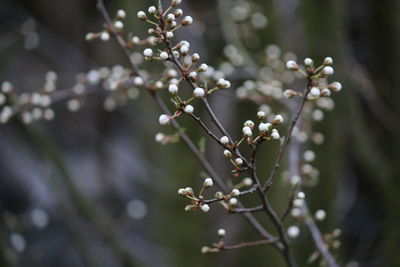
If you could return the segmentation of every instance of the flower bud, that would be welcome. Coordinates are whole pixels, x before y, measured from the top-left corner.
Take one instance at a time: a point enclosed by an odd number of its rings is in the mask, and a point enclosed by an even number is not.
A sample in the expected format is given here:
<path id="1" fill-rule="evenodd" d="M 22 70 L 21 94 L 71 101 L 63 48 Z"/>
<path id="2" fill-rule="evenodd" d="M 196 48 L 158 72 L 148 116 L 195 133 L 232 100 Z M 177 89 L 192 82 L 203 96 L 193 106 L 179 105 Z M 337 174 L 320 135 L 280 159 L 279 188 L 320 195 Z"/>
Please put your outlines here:
<path id="1" fill-rule="evenodd" d="M 290 89 L 288 89 L 283 92 L 283 96 L 286 98 L 291 98 L 299 94 L 295 91 Z"/>
<path id="2" fill-rule="evenodd" d="M 190 187 L 186 187 L 185 190 L 187 195 L 194 195 L 194 192 L 192 188 Z"/>
<path id="3" fill-rule="evenodd" d="M 199 54 L 198 53 L 194 53 L 191 58 L 191 60 L 193 63 L 197 62 L 200 58 Z"/>
<path id="4" fill-rule="evenodd" d="M 213 180 L 210 178 L 206 178 L 204 181 L 203 186 L 204 188 L 208 188 L 212 186 L 213 186 Z"/>
<path id="5" fill-rule="evenodd" d="M 205 92 L 203 88 L 197 87 L 199 88 L 196 88 L 193 92 L 193 96 L 197 98 L 200 98 L 204 96 L 205 94 Z"/>
<path id="6" fill-rule="evenodd" d="M 167 39 L 172 39 L 174 36 L 173 32 L 169 31 L 165 33 Z"/>
<path id="7" fill-rule="evenodd" d="M 297 238 L 299 236 L 300 232 L 299 228 L 296 226 L 290 226 L 289 228 L 288 226 L 287 233 L 290 238 Z"/>
<path id="8" fill-rule="evenodd" d="M 236 197 L 240 195 L 240 191 L 237 189 L 233 189 L 231 193 L 232 198 L 233 197 Z"/>
<path id="9" fill-rule="evenodd" d="M 272 122 L 273 125 L 278 125 L 282 123 L 283 121 L 283 117 L 280 115 L 276 115 Z"/>
<path id="10" fill-rule="evenodd" d="M 255 125 L 253 121 L 249 120 L 247 120 L 244 124 L 244 126 L 251 127 L 249 128 L 253 129 Z"/>
<path id="11" fill-rule="evenodd" d="M 208 67 L 208 65 L 204 63 L 200 65 L 198 69 L 199 72 L 203 72 L 207 71 Z"/>
<path id="12" fill-rule="evenodd" d="M 185 26 L 189 25 L 193 23 L 193 18 L 190 16 L 185 16 L 182 21 L 181 23 L 184 27 Z"/>
<path id="13" fill-rule="evenodd" d="M 236 198 L 233 198 L 229 199 L 229 204 L 233 206 L 237 204 L 237 202 L 238 202 Z"/>
<path id="14" fill-rule="evenodd" d="M 336 81 L 337 82 L 334 82 L 328 85 L 328 88 L 335 92 L 337 92 L 341 91 L 342 87 L 342 84 L 341 83 Z"/>
<path id="15" fill-rule="evenodd" d="M 172 95 L 176 95 L 178 92 L 178 86 L 175 84 L 170 84 L 168 88 L 168 90 Z"/>
<path id="16" fill-rule="evenodd" d="M 332 57 L 326 57 L 323 62 L 323 65 L 332 65 L 333 64 L 333 60 Z"/>
<path id="17" fill-rule="evenodd" d="M 144 50 L 143 53 L 144 56 L 149 58 L 153 57 L 153 50 L 149 48 L 148 48 Z"/>
<path id="18" fill-rule="evenodd" d="M 102 41 L 108 41 L 110 38 L 110 34 L 107 32 L 105 31 L 101 33 L 100 38 Z"/>
<path id="19" fill-rule="evenodd" d="M 244 136 L 247 137 L 251 137 L 252 135 L 252 131 L 250 127 L 246 126 L 244 127 L 243 127 L 242 131 Z"/>
<path id="20" fill-rule="evenodd" d="M 143 21 L 147 20 L 147 15 L 144 13 L 146 12 L 140 11 L 137 13 L 137 17 L 141 20 L 145 20 Z"/>
<path id="21" fill-rule="evenodd" d="M 272 138 L 276 140 L 280 138 L 279 132 L 275 129 L 273 129 L 271 135 Z"/>
<path id="22" fill-rule="evenodd" d="M 174 14 L 176 18 L 181 16 L 183 14 L 183 10 L 181 9 L 176 9 L 174 12 Z"/>
<path id="23" fill-rule="evenodd" d="M 257 116 L 259 120 L 264 120 L 266 117 L 266 115 L 264 111 L 258 111 Z"/>
<path id="24" fill-rule="evenodd" d="M 253 183 L 252 179 L 248 177 L 247 177 L 242 180 L 242 184 L 246 186 L 251 186 Z"/>
<path id="25" fill-rule="evenodd" d="M 169 56 L 168 53 L 163 51 L 163 52 L 160 53 L 160 56 L 161 60 L 167 60 Z"/>
<path id="26" fill-rule="evenodd" d="M 171 6 L 174 7 L 179 6 L 177 5 L 181 4 L 181 0 L 172 0 L 171 2 Z"/>
<path id="27" fill-rule="evenodd" d="M 116 16 L 118 19 L 124 19 L 126 16 L 126 12 L 123 10 L 121 9 L 117 11 Z"/>
<path id="28" fill-rule="evenodd" d="M 271 126 L 271 124 L 269 123 L 260 123 L 258 128 L 260 132 L 264 132 L 268 131 Z"/>
<path id="29" fill-rule="evenodd" d="M 330 76 L 334 74 L 334 69 L 332 67 L 328 66 L 327 66 L 323 68 L 321 72 L 322 75 L 325 76 Z"/>
<path id="30" fill-rule="evenodd" d="M 298 191 L 297 198 L 301 199 L 305 199 L 305 193 L 301 191 L 299 193 Z"/>
<path id="31" fill-rule="evenodd" d="M 152 15 L 156 14 L 157 10 L 158 9 L 154 6 L 150 6 L 148 9 L 148 13 Z M 139 15 L 138 16 L 139 18 Z"/>
<path id="32" fill-rule="evenodd" d="M 220 237 L 224 237 L 226 233 L 225 229 L 219 229 L 218 232 L 218 236 Z"/>
<path id="33" fill-rule="evenodd" d="M 182 196 L 186 196 L 187 193 L 185 189 L 184 188 L 180 188 L 178 191 L 178 194 Z"/>
<path id="34" fill-rule="evenodd" d="M 291 60 L 289 60 L 288 62 L 287 60 L 286 67 L 287 69 L 295 71 L 299 70 L 299 67 L 295 61 Z"/>
<path id="35" fill-rule="evenodd" d="M 191 105 L 186 105 L 184 108 L 184 112 L 190 114 L 192 114 L 194 110 L 194 107 Z"/>
<path id="36" fill-rule="evenodd" d="M 307 66 L 311 66 L 313 64 L 313 60 L 311 58 L 307 58 L 304 60 L 304 64 Z"/>
<path id="37" fill-rule="evenodd" d="M 171 119 L 170 116 L 166 115 L 167 114 L 163 114 L 162 115 L 161 114 L 159 118 L 159 122 L 161 125 L 165 125 L 169 124 Z"/>
<path id="38" fill-rule="evenodd" d="M 236 158 L 235 161 L 234 161 L 237 166 L 239 166 L 243 164 L 243 160 L 240 158 Z"/>
<path id="39" fill-rule="evenodd" d="M 224 145 L 228 145 L 229 143 L 229 138 L 226 136 L 224 136 L 220 138 L 220 142 Z"/>
<path id="40" fill-rule="evenodd" d="M 325 211 L 320 209 L 321 210 L 317 210 L 315 214 L 315 219 L 318 221 L 323 221 L 326 217 L 326 213 Z"/>
<path id="41" fill-rule="evenodd" d="M 224 150 L 224 156 L 228 158 L 231 158 L 232 157 L 232 153 L 228 150 Z"/>
<path id="42" fill-rule="evenodd" d="M 205 204 L 201 205 L 201 208 L 203 212 L 208 212 L 210 209 L 209 205 Z"/>
<path id="43" fill-rule="evenodd" d="M 314 97 L 319 97 L 320 95 L 320 90 L 316 87 L 312 87 L 310 91 L 311 96 Z"/>
<path id="44" fill-rule="evenodd" d="M 115 21 L 113 25 L 114 25 L 114 28 L 118 30 L 122 30 L 124 26 L 124 24 L 120 21 L 116 20 L 118 21 Z"/>

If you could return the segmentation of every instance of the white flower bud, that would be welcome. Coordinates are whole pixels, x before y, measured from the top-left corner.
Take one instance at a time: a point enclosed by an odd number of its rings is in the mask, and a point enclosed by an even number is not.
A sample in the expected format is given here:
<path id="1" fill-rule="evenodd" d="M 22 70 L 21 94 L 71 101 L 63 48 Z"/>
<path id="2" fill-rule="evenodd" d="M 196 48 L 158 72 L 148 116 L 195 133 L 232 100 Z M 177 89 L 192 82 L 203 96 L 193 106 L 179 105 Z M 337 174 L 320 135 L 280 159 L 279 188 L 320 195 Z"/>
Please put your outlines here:
<path id="1" fill-rule="evenodd" d="M 135 77 L 134 80 L 134 84 L 137 86 L 141 86 L 145 83 L 144 82 L 143 78 L 139 77 Z"/>
<path id="2" fill-rule="evenodd" d="M 159 122 L 161 125 L 165 125 L 169 124 L 171 119 L 170 116 L 166 115 L 167 114 L 163 114 L 162 115 L 161 114 L 159 118 Z"/>
<path id="3" fill-rule="evenodd" d="M 203 72 L 207 71 L 208 67 L 208 65 L 204 63 L 200 65 L 198 69 L 199 72 Z"/>
<path id="4" fill-rule="evenodd" d="M 176 9 L 174 12 L 174 14 L 176 18 L 181 16 L 183 14 L 183 10 L 181 9 Z"/>
<path id="5" fill-rule="evenodd" d="M 150 6 L 148 9 L 148 13 L 153 15 L 157 12 L 157 8 L 154 6 Z M 138 16 L 139 18 L 139 15 Z"/>
<path id="6" fill-rule="evenodd" d="M 242 131 L 244 136 L 247 137 L 251 137 L 252 135 L 252 131 L 250 127 L 246 126 L 244 127 L 243 127 Z"/>
<path id="7" fill-rule="evenodd" d="M 253 129 L 255 125 L 253 121 L 249 120 L 247 120 L 246 122 L 245 120 L 244 126 L 251 127 L 249 128 Z"/>
<path id="8" fill-rule="evenodd" d="M 194 191 L 193 190 L 191 187 L 187 187 L 185 188 L 186 194 L 190 195 L 194 195 Z"/>
<path id="9" fill-rule="evenodd" d="M 323 221 L 326 217 L 326 213 L 325 211 L 320 209 L 321 210 L 317 210 L 315 214 L 315 219 L 318 221 Z"/>
<path id="10" fill-rule="evenodd" d="M 123 10 L 121 9 L 117 11 L 116 17 L 120 19 L 124 19 L 126 16 L 126 12 Z"/>
<path id="11" fill-rule="evenodd" d="M 268 131 L 271 126 L 271 124 L 269 123 L 260 123 L 258 128 L 260 132 L 264 132 Z"/>
<path id="12" fill-rule="evenodd" d="M 228 158 L 231 158 L 232 157 L 232 153 L 228 150 L 224 150 L 224 156 Z"/>
<path id="13" fill-rule="evenodd" d="M 303 199 L 297 198 L 299 199 L 295 199 L 293 202 L 294 207 L 298 207 L 298 208 L 302 207 L 304 203 L 304 199 Z"/>
<path id="14" fill-rule="evenodd" d="M 282 123 L 283 121 L 283 117 L 280 115 L 276 115 L 272 122 L 272 124 L 277 125 Z"/>
<path id="15" fill-rule="evenodd" d="M 315 157 L 315 153 L 313 151 L 309 150 L 305 151 L 303 154 L 303 158 L 305 161 L 310 162 L 314 161 Z"/>
<path id="16" fill-rule="evenodd" d="M 240 158 L 236 158 L 234 161 L 237 166 L 239 166 L 243 164 L 243 160 Z"/>
<path id="17" fill-rule="evenodd" d="M 252 179 L 248 177 L 247 177 L 242 180 L 242 184 L 246 186 L 251 186 L 253 183 Z"/>
<path id="18" fill-rule="evenodd" d="M 225 229 L 219 229 L 218 231 L 218 235 L 219 237 L 223 237 L 227 234 L 226 233 Z"/>
<path id="19" fill-rule="evenodd" d="M 314 97 L 319 97 L 320 95 L 320 90 L 316 87 L 312 87 L 310 91 L 311 96 Z"/>
<path id="20" fill-rule="evenodd" d="M 264 111 L 258 111 L 257 116 L 259 120 L 264 120 L 266 117 L 266 115 Z"/>
<path id="21" fill-rule="evenodd" d="M 167 15 L 167 22 L 170 23 L 174 21 L 175 19 L 175 15 L 170 13 L 170 14 Z"/>
<path id="22" fill-rule="evenodd" d="M 323 68 L 321 72 L 322 75 L 326 76 L 330 76 L 334 74 L 334 69 L 332 67 L 328 66 L 327 66 Z"/>
<path id="23" fill-rule="evenodd" d="M 276 140 L 280 138 L 279 132 L 275 129 L 273 129 L 271 135 L 272 138 Z"/>
<path id="24" fill-rule="evenodd" d="M 189 47 L 187 46 L 182 46 L 180 49 L 180 53 L 184 56 L 186 56 L 189 52 Z"/>
<path id="25" fill-rule="evenodd" d="M 201 253 L 205 254 L 209 252 L 210 252 L 210 248 L 207 246 L 203 246 L 201 249 Z"/>
<path id="26" fill-rule="evenodd" d="M 235 198 L 230 198 L 229 200 L 229 204 L 234 206 L 235 205 L 237 204 L 238 200 Z"/>
<path id="27" fill-rule="evenodd" d="M 290 238 L 297 238 L 299 236 L 300 232 L 299 228 L 296 226 L 290 226 L 289 228 L 288 226 L 287 233 Z"/>
<path id="28" fill-rule="evenodd" d="M 232 198 L 233 197 L 236 197 L 240 195 L 240 191 L 237 189 L 233 189 L 231 193 Z"/>
<path id="29" fill-rule="evenodd" d="M 189 114 L 193 113 L 194 109 L 195 108 L 191 105 L 186 105 L 184 108 L 184 112 Z"/>
<path id="30" fill-rule="evenodd" d="M 292 217 L 297 218 L 301 216 L 301 209 L 297 208 L 293 208 L 290 213 Z"/>
<path id="31" fill-rule="evenodd" d="M 331 91 L 327 88 L 323 88 L 325 89 L 322 89 L 320 95 L 325 97 L 329 97 L 331 95 Z"/>
<path id="32" fill-rule="evenodd" d="M 287 60 L 286 67 L 287 69 L 295 71 L 299 70 L 299 67 L 295 61 L 291 60 L 289 60 L 288 62 Z"/>
<path id="33" fill-rule="evenodd" d="M 182 21 L 181 23 L 184 27 L 185 26 L 189 25 L 193 23 L 193 18 L 190 16 L 185 16 Z"/>
<path id="34" fill-rule="evenodd" d="M 210 209 L 209 205 L 205 204 L 201 205 L 201 208 L 203 212 L 208 212 Z"/>
<path id="35" fill-rule="evenodd" d="M 161 52 L 160 55 L 161 60 L 167 60 L 168 58 L 169 57 L 167 52 Z"/>
<path id="36" fill-rule="evenodd" d="M 191 60 L 193 63 L 197 62 L 200 58 L 199 54 L 198 53 L 194 53 L 191 58 Z"/>
<path id="37" fill-rule="evenodd" d="M 163 142 L 165 138 L 165 135 L 162 133 L 157 133 L 155 137 L 155 141 L 159 143 Z"/>
<path id="38" fill-rule="evenodd" d="M 97 34 L 90 32 L 91 33 L 87 33 L 85 36 L 85 40 L 87 41 L 91 41 L 97 38 Z"/>
<path id="39" fill-rule="evenodd" d="M 124 26 L 124 24 L 120 21 L 115 21 L 113 25 L 114 25 L 114 28 L 118 30 L 122 30 Z"/>
<path id="40" fill-rule="evenodd" d="M 174 36 L 173 32 L 169 31 L 167 33 L 166 31 L 166 35 L 165 33 L 167 39 L 172 39 Z"/>
<path id="41" fill-rule="evenodd" d="M 297 198 L 301 199 L 305 199 L 305 193 L 301 191 L 299 193 L 298 191 Z"/>
<path id="42" fill-rule="evenodd" d="M 175 84 L 170 84 L 168 90 L 172 95 L 176 95 L 178 92 L 178 86 Z"/>
<path id="43" fill-rule="evenodd" d="M 185 189 L 184 188 L 180 188 L 178 191 L 178 194 L 182 196 L 186 196 L 187 193 Z"/>
<path id="44" fill-rule="evenodd" d="M 172 0 L 171 2 L 171 6 L 175 7 L 176 6 L 180 4 L 181 4 L 181 0 Z"/>
<path id="45" fill-rule="evenodd" d="M 208 188 L 212 186 L 213 186 L 213 180 L 210 178 L 206 178 L 204 181 L 203 186 L 204 188 Z"/>
<path id="46" fill-rule="evenodd" d="M 198 74 L 196 73 L 198 72 L 192 71 L 194 72 L 190 72 L 188 76 L 192 79 L 196 80 L 194 79 L 196 79 Z"/>
<path id="47" fill-rule="evenodd" d="M 229 143 L 229 138 L 226 136 L 224 136 L 220 138 L 220 142 L 224 145 L 228 145 Z"/>
<path id="48" fill-rule="evenodd" d="M 1 91 L 4 93 L 8 93 L 12 91 L 13 90 L 13 86 L 10 82 L 6 81 L 4 81 L 1 85 Z"/>
<path id="49" fill-rule="evenodd" d="M 149 48 L 148 48 L 143 51 L 143 55 L 146 57 L 150 57 L 149 58 L 153 57 L 153 50 Z"/>
<path id="50" fill-rule="evenodd" d="M 196 88 L 193 92 L 193 96 L 197 98 L 200 98 L 204 96 L 205 94 L 205 92 L 203 88 L 197 87 L 199 88 Z"/>
<path id="51" fill-rule="evenodd" d="M 222 78 L 217 81 L 217 86 L 218 88 L 222 88 L 225 89 L 230 88 L 231 84 L 230 82 Z"/>
<path id="52" fill-rule="evenodd" d="M 132 43 L 135 44 L 139 44 L 140 42 L 140 38 L 136 36 L 133 36 L 131 39 Z"/>
<path id="53" fill-rule="evenodd" d="M 335 92 L 337 92 L 341 91 L 342 88 L 342 84 L 339 82 L 334 82 L 330 84 L 329 83 L 328 88 Z"/>
<path id="54" fill-rule="evenodd" d="M 304 64 L 307 66 L 311 66 L 313 64 L 313 60 L 311 58 L 307 58 L 304 60 Z"/>
<path id="55" fill-rule="evenodd" d="M 105 31 L 101 33 L 100 38 L 102 41 L 108 41 L 110 38 L 110 36 L 108 32 Z"/>
<path id="56" fill-rule="evenodd" d="M 283 96 L 286 98 L 291 98 L 297 95 L 298 93 L 295 91 L 290 89 L 286 89 L 283 93 Z"/>
<path id="57" fill-rule="evenodd" d="M 323 65 L 332 65 L 333 64 L 333 60 L 332 57 L 326 57 L 323 62 Z"/>
<path id="58" fill-rule="evenodd" d="M 141 20 L 147 20 L 147 15 L 144 13 L 146 12 L 140 11 L 137 13 L 137 17 Z"/>

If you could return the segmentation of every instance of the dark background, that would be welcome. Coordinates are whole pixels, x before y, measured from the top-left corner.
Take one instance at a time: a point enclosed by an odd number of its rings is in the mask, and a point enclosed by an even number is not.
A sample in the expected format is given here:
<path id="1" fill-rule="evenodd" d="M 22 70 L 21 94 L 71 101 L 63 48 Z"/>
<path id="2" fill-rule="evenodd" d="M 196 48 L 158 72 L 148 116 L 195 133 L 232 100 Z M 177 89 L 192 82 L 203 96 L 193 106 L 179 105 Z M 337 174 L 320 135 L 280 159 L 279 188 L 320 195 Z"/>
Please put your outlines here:
<path id="1" fill-rule="evenodd" d="M 224 227 L 228 232 L 227 240 L 233 243 L 258 238 L 241 217 L 227 216 L 215 207 L 206 215 L 200 212 L 189 214 L 183 211 L 186 202 L 175 194 L 178 187 L 201 184 L 200 167 L 182 144 L 162 146 L 154 142 L 154 134 L 162 130 L 156 121 L 160 112 L 144 92 L 139 99 L 113 112 L 107 112 L 102 109 L 101 95 L 91 95 L 78 113 L 69 113 L 62 102 L 55 107 L 56 119 L 50 122 L 39 122 L 26 126 L 16 120 L 0 127 L 0 266 L 128 266 L 130 261 L 136 266 L 283 266 L 280 256 L 272 249 L 265 246 L 212 255 L 200 254 L 200 248 L 215 240 L 217 228 Z M 334 253 L 342 266 L 400 266 L 399 200 L 400 150 L 399 120 L 400 114 L 400 51 L 400 2 L 395 0 L 324 0 L 274 0 L 270 1 L 253 1 L 268 18 L 268 28 L 259 31 L 249 48 L 250 55 L 257 60 L 258 51 L 262 51 L 267 44 L 278 44 L 282 50 L 295 52 L 299 59 L 310 57 L 318 61 L 329 55 L 335 59 L 335 78 L 343 83 L 344 90 L 334 96 L 336 107 L 317 128 L 326 136 L 324 145 L 316 149 L 321 182 L 308 193 L 310 207 L 314 210 L 322 208 L 328 211 L 327 220 L 320 224 L 322 232 L 329 232 L 337 227 L 342 228 L 341 247 Z M 0 0 L 0 80 L 12 81 L 18 92 L 32 92 L 42 85 L 46 71 L 53 70 L 58 74 L 58 91 L 71 87 L 77 74 L 98 66 L 129 65 L 114 41 L 88 43 L 83 39 L 87 32 L 101 30 L 103 22 L 96 9 L 96 1 Z M 195 18 L 194 30 L 181 30 L 179 37 L 192 41 L 192 47 L 210 65 L 220 65 L 223 46 L 230 40 L 228 11 L 224 8 L 235 2 L 229 0 L 211 1 L 183 0 L 183 9 Z M 232 91 L 215 97 L 214 104 L 226 100 L 225 108 L 217 110 L 221 117 L 231 116 L 230 130 L 237 128 L 232 119 L 232 112 L 241 121 L 253 116 L 257 106 L 248 102 L 237 102 Z M 150 1 L 122 1 L 105 1 L 111 14 L 121 7 L 127 11 L 126 29 L 144 37 L 146 28 L 135 18 L 138 10 L 147 10 Z M 295 253 L 303 263 L 314 249 L 306 229 L 295 243 Z M 32 224 L 32 212 L 35 208 L 46 212 L 49 222 L 42 230 Z M 26 241 L 25 251 L 19 252 L 10 243 L 12 233 L 20 233 Z M 197 137 L 201 135 L 196 126 L 184 120 L 190 136 Z M 212 162 L 228 170 L 211 148 L 208 152 Z M 272 195 L 271 202 L 278 203 L 283 198 L 279 188 Z M 133 217 L 127 215 L 127 208 L 132 210 Z M 147 62 L 144 67 L 153 68 Z"/>

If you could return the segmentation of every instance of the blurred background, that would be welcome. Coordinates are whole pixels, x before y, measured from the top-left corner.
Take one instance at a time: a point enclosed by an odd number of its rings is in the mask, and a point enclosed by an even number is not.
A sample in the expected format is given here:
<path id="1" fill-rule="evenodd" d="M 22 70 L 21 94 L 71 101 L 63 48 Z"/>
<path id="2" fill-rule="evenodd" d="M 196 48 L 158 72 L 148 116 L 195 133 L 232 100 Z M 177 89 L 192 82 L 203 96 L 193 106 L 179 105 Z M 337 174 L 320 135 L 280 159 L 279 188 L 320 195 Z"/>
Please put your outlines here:
<path id="1" fill-rule="evenodd" d="M 199 188 L 204 177 L 200 166 L 181 142 L 163 146 L 153 140 L 157 132 L 174 133 L 171 129 L 161 128 L 157 122 L 160 112 L 145 91 L 135 100 L 110 112 L 103 108 L 104 93 L 90 94 L 77 112 L 69 112 L 67 100 L 54 104 L 55 120 L 24 124 L 17 118 L 0 127 L 0 255 L 0 266 L 284 266 L 283 261 L 273 248 L 262 246 L 214 254 L 200 254 L 200 248 L 217 240 L 216 232 L 221 226 L 227 230 L 227 243 L 233 244 L 260 238 L 239 215 L 228 215 L 219 207 L 212 208 L 209 214 L 184 212 L 185 201 L 176 194 L 178 188 L 188 186 Z M 323 233 L 331 232 L 336 228 L 342 229 L 341 246 L 333 252 L 342 266 L 400 266 L 400 199 L 397 194 L 400 190 L 400 74 L 400 2 L 395 0 L 325 0 L 209 1 L 183 0 L 182 9 L 195 18 L 194 26 L 179 31 L 178 38 L 191 41 L 191 50 L 200 53 L 204 62 L 217 67 L 226 61 L 230 54 L 225 45 L 232 44 L 247 57 L 238 71 L 230 75 L 235 89 L 252 73 L 253 61 L 258 62 L 267 45 L 276 44 L 283 51 L 294 51 L 300 62 L 307 56 L 319 62 L 326 56 L 333 56 L 336 79 L 342 82 L 344 90 L 333 97 L 336 106 L 333 111 L 325 114 L 325 120 L 315 126 L 325 137 L 324 144 L 314 149 L 317 155 L 315 163 L 320 172 L 318 184 L 307 193 L 310 210 L 325 209 L 328 218 L 319 224 Z M 102 31 L 103 20 L 96 9 L 96 1 L 0 0 L 0 81 L 10 81 L 18 92 L 32 92 L 41 88 L 49 71 L 57 73 L 57 91 L 74 86 L 77 75 L 104 66 L 130 66 L 115 42 L 85 42 L 86 32 Z M 217 93 L 212 102 L 229 130 L 240 134 L 241 122 L 253 117 L 259 106 L 249 101 L 237 101 L 234 90 Z M 145 37 L 146 25 L 136 19 L 136 12 L 156 3 L 146 0 L 116 0 L 104 2 L 112 15 L 121 8 L 127 11 L 126 30 Z M 302 265 L 315 249 L 306 228 L 301 227 L 301 234 L 294 242 L 295 253 Z M 222 177 L 229 178 L 229 169 L 219 150 L 207 142 L 207 155 Z M 283 208 L 288 194 L 284 186 L 277 185 L 270 197 L 276 208 Z M 188 134 L 199 141 L 202 133 L 192 122 L 182 119 Z M 266 160 L 260 171 L 269 171 L 272 163 L 271 151 L 263 151 Z M 251 18 L 242 10 L 248 6 L 266 15 Z M 143 67 L 152 70 L 157 63 L 144 63 Z"/>

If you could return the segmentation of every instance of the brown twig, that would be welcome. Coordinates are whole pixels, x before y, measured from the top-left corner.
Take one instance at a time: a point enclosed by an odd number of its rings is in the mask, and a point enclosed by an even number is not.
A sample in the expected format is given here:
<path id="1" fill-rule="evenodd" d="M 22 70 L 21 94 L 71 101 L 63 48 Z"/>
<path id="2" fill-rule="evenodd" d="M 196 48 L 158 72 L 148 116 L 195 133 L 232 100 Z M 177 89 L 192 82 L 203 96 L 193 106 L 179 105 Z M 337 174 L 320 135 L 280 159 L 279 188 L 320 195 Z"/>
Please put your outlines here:
<path id="1" fill-rule="evenodd" d="M 220 250 L 233 250 L 242 248 L 247 247 L 257 246 L 259 245 L 270 244 L 274 242 L 274 240 L 257 240 L 259 241 L 244 242 L 234 245 L 226 245 L 224 244 L 219 247 Z"/>

